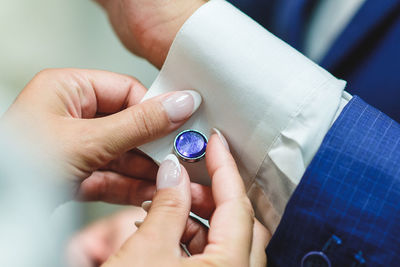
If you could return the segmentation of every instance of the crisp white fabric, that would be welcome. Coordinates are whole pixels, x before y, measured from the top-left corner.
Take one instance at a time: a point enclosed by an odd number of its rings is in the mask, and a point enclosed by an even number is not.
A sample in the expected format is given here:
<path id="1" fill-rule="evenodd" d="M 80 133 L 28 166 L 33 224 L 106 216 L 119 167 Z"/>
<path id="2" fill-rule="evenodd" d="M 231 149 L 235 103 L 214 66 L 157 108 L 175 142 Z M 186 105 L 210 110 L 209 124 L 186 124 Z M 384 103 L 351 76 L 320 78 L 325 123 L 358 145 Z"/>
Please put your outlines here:
<path id="1" fill-rule="evenodd" d="M 323 57 L 336 39 L 338 35 L 342 32 L 349 22 L 354 16 L 366 0 L 320 0 L 320 1 L 311 19 L 310 24 L 307 30 L 305 38 L 305 47 L 304 51 L 307 56 L 316 62 L 319 62 Z"/>
<path id="2" fill-rule="evenodd" d="M 263 210 L 263 222 L 274 230 L 289 198 L 297 185 L 335 118 L 347 100 L 342 97 L 345 82 L 337 79 L 288 45 L 270 33 L 230 4 L 221 0 L 213 0 L 204 5 L 189 18 L 177 35 L 164 65 L 158 77 L 146 95 L 145 99 L 173 90 L 195 89 L 203 96 L 203 104 L 196 114 L 180 129 L 164 138 L 140 147 L 158 163 L 171 151 L 174 138 L 179 131 L 193 128 L 209 134 L 211 128 L 216 127 L 226 136 L 248 189 L 253 192 L 262 190 L 266 196 L 258 196 L 255 204 L 262 202 L 269 210 Z M 191 177 L 203 183 L 209 183 L 203 163 L 189 165 L 195 168 L 189 171 Z M 258 184 L 255 190 L 253 184 Z"/>

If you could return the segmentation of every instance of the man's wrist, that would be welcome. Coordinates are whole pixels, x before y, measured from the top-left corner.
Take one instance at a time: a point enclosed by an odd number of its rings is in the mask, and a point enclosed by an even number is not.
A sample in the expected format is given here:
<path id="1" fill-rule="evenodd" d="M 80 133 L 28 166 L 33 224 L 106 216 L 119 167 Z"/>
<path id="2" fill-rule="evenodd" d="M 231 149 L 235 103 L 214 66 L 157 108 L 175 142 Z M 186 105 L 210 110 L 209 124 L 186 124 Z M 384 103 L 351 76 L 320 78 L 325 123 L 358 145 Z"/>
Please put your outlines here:
<path id="1" fill-rule="evenodd" d="M 143 31 L 140 35 L 139 42 L 142 52 L 141 56 L 145 58 L 155 66 L 160 69 L 162 66 L 168 54 L 170 48 L 177 34 L 183 25 L 190 16 L 207 1 L 203 0 L 198 0 L 190 1 L 185 0 L 175 4 L 170 4 L 164 7 L 158 18 L 158 22 L 154 22 L 155 26 Z"/>

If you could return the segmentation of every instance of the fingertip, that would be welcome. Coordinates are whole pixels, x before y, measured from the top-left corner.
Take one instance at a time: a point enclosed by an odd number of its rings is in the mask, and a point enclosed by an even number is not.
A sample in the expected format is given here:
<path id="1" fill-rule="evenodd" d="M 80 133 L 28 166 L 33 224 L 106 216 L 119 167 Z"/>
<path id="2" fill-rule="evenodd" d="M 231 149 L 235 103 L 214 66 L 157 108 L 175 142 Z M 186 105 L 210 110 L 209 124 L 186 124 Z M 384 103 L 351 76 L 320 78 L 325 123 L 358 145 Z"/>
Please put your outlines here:
<path id="1" fill-rule="evenodd" d="M 212 134 L 217 134 L 221 142 L 228 151 L 230 151 L 229 145 L 226 139 L 222 133 L 221 132 L 221 131 L 216 128 L 213 128 L 212 130 Z"/>
<path id="2" fill-rule="evenodd" d="M 200 94 L 196 91 L 192 90 L 184 90 L 184 92 L 186 92 L 190 94 L 192 96 L 193 100 L 193 109 L 192 113 L 193 113 L 198 110 L 198 109 L 200 106 L 202 102 L 202 98 Z"/>
<path id="3" fill-rule="evenodd" d="M 212 190 L 214 199 L 217 206 L 227 200 L 235 198 L 240 198 L 246 195 L 245 187 L 234 158 L 224 144 L 223 139 L 219 136 L 218 132 L 222 135 L 219 131 L 215 132 L 211 137 L 207 146 L 206 157 L 206 166 L 212 181 Z"/>
<path id="4" fill-rule="evenodd" d="M 150 210 L 152 202 L 151 200 L 146 200 L 148 201 L 144 201 L 141 205 L 142 209 L 146 212 L 148 212 Z"/>
<path id="5" fill-rule="evenodd" d="M 221 132 L 214 128 L 211 136 L 207 145 L 206 156 L 206 163 L 209 174 L 211 178 L 217 169 L 223 165 L 227 164 L 231 165 L 235 165 L 234 160 L 230 152 L 228 144 L 226 140 L 223 136 Z"/>
<path id="6" fill-rule="evenodd" d="M 170 160 L 174 162 L 175 164 L 179 169 L 180 171 L 181 169 L 181 165 L 177 157 L 173 154 L 169 154 L 164 158 L 163 162 L 168 161 L 166 160 Z"/>
<path id="7" fill-rule="evenodd" d="M 132 90 L 130 90 L 130 93 L 127 98 L 126 103 L 126 107 L 131 107 L 129 106 L 135 105 L 141 102 L 148 90 L 141 82 L 134 77 L 130 76 L 126 76 L 129 77 L 131 80 L 131 84 Z"/>
<path id="8" fill-rule="evenodd" d="M 159 189 L 178 186 L 183 183 L 189 184 L 190 181 L 189 176 L 185 168 L 179 161 L 177 157 L 173 154 L 168 154 L 161 163 L 157 176 L 157 189 Z"/>
<path id="9" fill-rule="evenodd" d="M 191 206 L 191 184 L 190 177 L 185 167 L 181 164 L 180 163 L 181 173 L 181 180 L 183 185 L 184 185 L 186 192 L 187 195 L 189 199 Z"/>
<path id="10" fill-rule="evenodd" d="M 176 156 L 172 154 L 168 154 L 161 163 L 160 166 L 159 170 L 157 174 L 157 182 L 156 180 L 157 190 L 158 190 L 166 188 L 177 187 L 182 181 L 181 169 L 181 165 L 178 160 Z"/>
<path id="11" fill-rule="evenodd" d="M 160 96 L 164 110 L 165 110 L 166 114 L 171 122 L 180 124 L 187 120 L 199 107 L 202 101 L 201 95 L 195 91 L 191 90 L 187 90 L 185 91 L 177 91 L 164 94 Z"/>

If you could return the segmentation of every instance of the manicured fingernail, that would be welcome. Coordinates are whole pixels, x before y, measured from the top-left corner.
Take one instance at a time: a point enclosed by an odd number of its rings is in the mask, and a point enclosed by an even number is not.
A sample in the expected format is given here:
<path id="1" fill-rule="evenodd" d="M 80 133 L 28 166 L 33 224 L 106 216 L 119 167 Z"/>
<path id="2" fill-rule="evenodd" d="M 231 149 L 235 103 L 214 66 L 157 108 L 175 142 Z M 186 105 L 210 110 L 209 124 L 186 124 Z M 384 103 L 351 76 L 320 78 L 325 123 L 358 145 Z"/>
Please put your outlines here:
<path id="1" fill-rule="evenodd" d="M 138 228 L 143 224 L 143 220 L 137 220 L 139 221 L 135 221 L 135 223 L 134 223 L 137 228 Z"/>
<path id="2" fill-rule="evenodd" d="M 200 94 L 195 91 L 191 90 L 182 91 L 176 92 L 164 99 L 162 103 L 166 111 L 169 118 L 172 122 L 179 122 L 186 119 L 194 113 L 199 107 L 202 101 Z"/>
<path id="3" fill-rule="evenodd" d="M 172 154 L 169 154 L 163 161 L 160 166 L 159 170 L 157 174 L 157 180 L 156 184 L 158 189 L 173 187 L 179 185 L 181 178 L 181 169 L 180 164 L 176 156 Z"/>
<path id="4" fill-rule="evenodd" d="M 218 129 L 214 128 L 212 129 L 212 133 L 216 133 L 219 137 L 222 143 L 228 151 L 230 151 L 228 143 L 226 139 Z"/>
<path id="5" fill-rule="evenodd" d="M 151 206 L 152 202 L 153 201 L 144 201 L 141 205 L 141 206 L 144 211 L 148 212 Z"/>

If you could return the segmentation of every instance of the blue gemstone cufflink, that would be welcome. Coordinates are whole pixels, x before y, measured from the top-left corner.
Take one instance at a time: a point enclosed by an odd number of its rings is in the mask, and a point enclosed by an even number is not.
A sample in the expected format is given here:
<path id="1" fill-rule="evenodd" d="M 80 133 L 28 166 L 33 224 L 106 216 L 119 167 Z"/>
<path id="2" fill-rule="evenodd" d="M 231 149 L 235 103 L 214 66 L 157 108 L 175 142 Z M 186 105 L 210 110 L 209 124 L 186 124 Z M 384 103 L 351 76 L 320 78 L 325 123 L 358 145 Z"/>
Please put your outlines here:
<path id="1" fill-rule="evenodd" d="M 195 130 L 187 130 L 183 131 L 177 135 L 174 141 L 174 151 L 177 157 L 186 162 L 195 162 L 199 161 L 204 158 L 206 150 L 207 143 L 208 141 L 206 136 L 200 132 Z"/>

